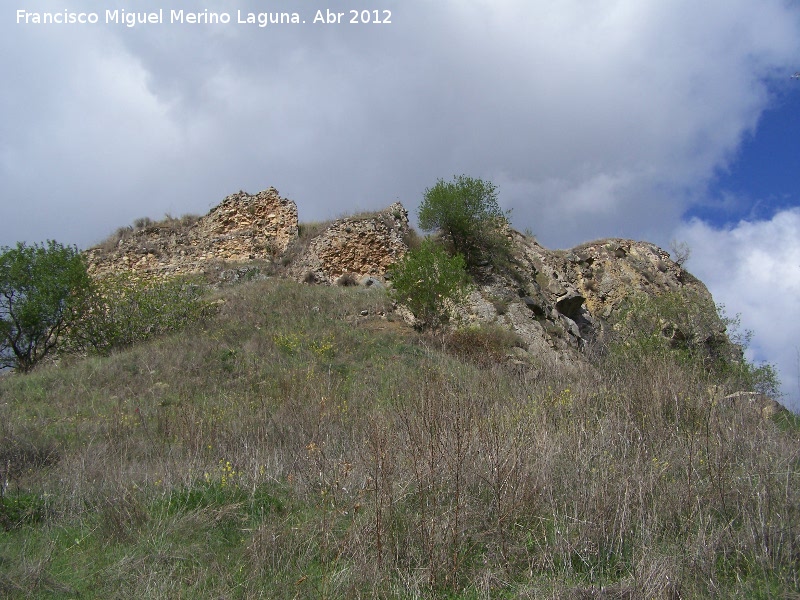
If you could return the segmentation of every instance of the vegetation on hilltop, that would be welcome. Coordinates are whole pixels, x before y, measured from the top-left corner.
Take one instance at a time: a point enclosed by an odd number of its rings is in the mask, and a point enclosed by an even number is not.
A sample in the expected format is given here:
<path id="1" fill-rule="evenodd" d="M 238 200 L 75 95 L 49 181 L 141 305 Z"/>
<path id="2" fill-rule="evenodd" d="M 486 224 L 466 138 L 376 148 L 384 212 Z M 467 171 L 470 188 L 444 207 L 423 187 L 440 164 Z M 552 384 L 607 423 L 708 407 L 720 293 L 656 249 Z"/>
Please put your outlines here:
<path id="1" fill-rule="evenodd" d="M 185 233 L 201 218 L 197 215 L 191 214 L 186 214 L 179 217 L 174 217 L 170 214 L 166 214 L 163 219 L 155 221 L 148 217 L 137 218 L 132 225 L 120 227 L 111 235 L 96 246 L 108 252 L 117 248 L 121 243 L 142 232 L 162 232 L 167 231 L 179 233 Z"/>
<path id="2" fill-rule="evenodd" d="M 433 187 L 426 189 L 418 214 L 420 227 L 427 231 L 435 230 L 439 232 L 444 242 L 450 246 L 452 254 L 462 254 L 468 267 L 473 269 L 482 263 L 504 257 L 510 251 L 505 229 L 509 226 L 507 216 L 500 208 L 497 198 L 497 188 L 492 182 L 461 175 L 448 182 L 440 179 Z"/>

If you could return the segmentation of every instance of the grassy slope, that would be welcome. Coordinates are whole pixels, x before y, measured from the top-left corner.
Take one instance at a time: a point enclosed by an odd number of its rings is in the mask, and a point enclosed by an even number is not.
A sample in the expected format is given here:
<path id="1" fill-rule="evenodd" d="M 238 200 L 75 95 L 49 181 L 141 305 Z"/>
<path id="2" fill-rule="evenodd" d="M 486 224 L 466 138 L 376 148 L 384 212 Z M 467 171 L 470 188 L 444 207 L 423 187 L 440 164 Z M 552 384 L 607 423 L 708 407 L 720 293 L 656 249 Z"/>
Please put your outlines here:
<path id="1" fill-rule="evenodd" d="M 634 598 L 712 597 L 779 598 L 800 586 L 800 435 L 792 424 L 780 427 L 752 412 L 713 402 L 706 377 L 662 358 L 602 364 L 602 375 L 570 375 L 552 364 L 516 371 L 462 361 L 441 351 L 441 345 L 376 316 L 388 306 L 380 291 L 313 287 L 272 280 L 228 288 L 221 314 L 207 325 L 103 358 L 91 358 L 0 380 L 0 471 L 7 480 L 0 521 L 0 596 L 109 598 L 534 597 L 594 598 L 601 592 Z"/>

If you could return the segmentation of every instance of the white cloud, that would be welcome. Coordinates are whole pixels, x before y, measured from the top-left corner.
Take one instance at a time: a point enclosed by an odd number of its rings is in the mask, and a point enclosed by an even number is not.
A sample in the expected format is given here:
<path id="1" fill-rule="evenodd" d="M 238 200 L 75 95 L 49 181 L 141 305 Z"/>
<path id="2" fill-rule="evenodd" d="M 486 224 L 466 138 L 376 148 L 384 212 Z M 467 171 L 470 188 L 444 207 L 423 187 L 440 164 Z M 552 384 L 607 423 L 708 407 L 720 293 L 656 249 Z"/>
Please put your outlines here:
<path id="1" fill-rule="evenodd" d="M 800 376 L 798 358 L 800 350 L 800 320 L 798 314 L 800 291 L 800 208 L 778 212 L 771 220 L 752 222 L 743 221 L 728 229 L 716 229 L 697 219 L 679 228 L 675 234 L 677 239 L 685 240 L 693 250 L 687 265 L 691 272 L 705 282 L 717 301 L 725 304 L 729 316 L 740 314 L 743 327 L 754 332 L 750 358 L 758 361 L 765 360 L 777 366 L 783 383 L 784 402 L 796 411 L 800 411 Z"/>
<path id="2" fill-rule="evenodd" d="M 465 9 L 454 11 L 453 27 L 460 29 L 439 67 L 463 94 L 450 112 L 461 118 L 466 132 L 451 131 L 451 155 L 454 171 L 476 170 L 501 180 L 501 201 L 513 209 L 518 227 L 530 226 L 545 244 L 563 246 L 624 231 L 663 237 L 678 222 L 686 207 L 719 168 L 726 165 L 769 101 L 765 82 L 778 68 L 794 59 L 798 49 L 798 18 L 779 1 L 755 4 L 743 0 L 735 2 L 649 4 L 623 1 L 594 3 L 562 2 L 549 10 L 544 3 L 500 2 L 489 9 L 485 3 L 470 2 Z"/>

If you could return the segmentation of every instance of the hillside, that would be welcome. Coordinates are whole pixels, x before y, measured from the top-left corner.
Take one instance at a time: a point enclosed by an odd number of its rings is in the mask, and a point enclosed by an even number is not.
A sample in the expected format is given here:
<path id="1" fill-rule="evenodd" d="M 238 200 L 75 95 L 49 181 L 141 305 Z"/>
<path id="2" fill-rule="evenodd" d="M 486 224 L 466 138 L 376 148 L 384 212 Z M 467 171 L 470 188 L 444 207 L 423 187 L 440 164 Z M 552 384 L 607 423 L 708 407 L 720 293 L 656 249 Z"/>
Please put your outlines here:
<path id="1" fill-rule="evenodd" d="M 218 310 L 184 329 L 106 354 L 65 358 L 30 374 L 0 377 L 0 596 L 11 598 L 632 598 L 793 598 L 800 590 L 800 423 L 744 388 L 739 370 L 710 370 L 708 360 L 735 351 L 715 311 L 656 312 L 656 337 L 622 336 L 624 323 L 636 327 L 651 316 L 620 290 L 638 290 L 648 299 L 682 291 L 711 303 L 704 287 L 653 245 L 610 239 L 566 251 L 550 251 L 516 232 L 514 261 L 500 267 L 485 266 L 458 330 L 424 335 L 410 326 L 385 291 L 375 238 L 412 242 L 399 206 L 388 211 L 313 226 L 297 224 L 297 236 L 273 257 L 253 253 L 265 241 L 245 226 L 233 236 L 217 230 L 206 261 L 190 256 L 186 263 L 216 282 L 209 299 Z M 119 237 L 113 250 L 94 249 L 95 270 L 127 255 L 145 238 L 161 251 L 140 265 L 157 273 L 179 266 L 166 240 L 199 235 L 202 218 L 166 226 L 148 223 Z M 213 254 L 214 243 L 249 244 L 248 260 L 224 262 Z M 365 262 L 331 240 L 361 238 Z M 332 283 L 346 273 L 356 273 L 363 285 L 311 285 L 307 282 Z"/>

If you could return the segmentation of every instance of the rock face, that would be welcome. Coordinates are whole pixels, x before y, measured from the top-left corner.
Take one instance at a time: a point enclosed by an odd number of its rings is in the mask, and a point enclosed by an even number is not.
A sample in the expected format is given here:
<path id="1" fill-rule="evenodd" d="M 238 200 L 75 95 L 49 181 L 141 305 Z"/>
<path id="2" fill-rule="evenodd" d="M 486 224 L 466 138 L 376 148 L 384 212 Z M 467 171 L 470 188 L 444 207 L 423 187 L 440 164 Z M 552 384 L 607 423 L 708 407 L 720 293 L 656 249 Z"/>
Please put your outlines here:
<path id="1" fill-rule="evenodd" d="M 462 317 L 471 322 L 494 322 L 513 329 L 526 344 L 530 354 L 560 360 L 567 360 L 594 339 L 602 335 L 630 298 L 637 294 L 656 296 L 669 292 L 683 292 L 713 306 L 713 299 L 704 285 L 672 260 L 667 252 L 650 243 L 621 239 L 608 239 L 589 243 L 564 251 L 553 251 L 544 248 L 533 239 L 512 231 L 513 258 L 515 277 L 490 271 L 483 274 L 482 283 L 472 294 Z M 708 333 L 709 339 L 724 338 L 725 325 L 719 320 Z"/>
<path id="2" fill-rule="evenodd" d="M 241 262 L 259 259 L 271 259 L 283 253 L 298 234 L 298 213 L 296 203 L 281 197 L 276 189 L 270 188 L 253 196 L 241 191 L 227 197 L 205 216 L 198 218 L 167 219 L 157 223 L 144 219 L 134 228 L 122 228 L 110 239 L 86 252 L 91 274 L 100 275 L 121 271 L 135 271 L 158 277 L 180 274 L 204 272 L 212 262 Z"/>
<path id="3" fill-rule="evenodd" d="M 410 231 L 408 213 L 401 203 L 397 202 L 380 212 L 336 220 L 311 242 L 290 270 L 291 275 L 298 280 L 322 283 L 335 283 L 344 275 L 358 280 L 369 276 L 382 278 L 388 267 L 398 261 L 408 250 L 405 240 Z"/>

